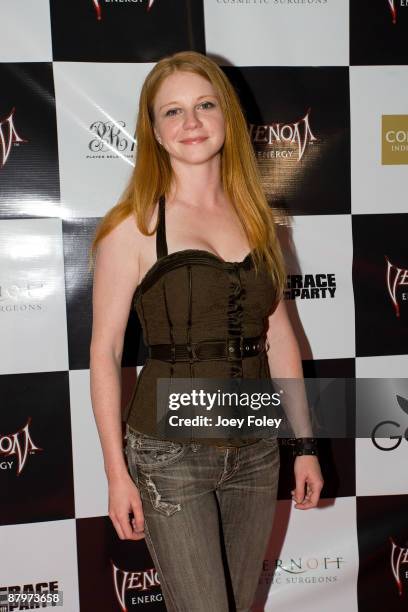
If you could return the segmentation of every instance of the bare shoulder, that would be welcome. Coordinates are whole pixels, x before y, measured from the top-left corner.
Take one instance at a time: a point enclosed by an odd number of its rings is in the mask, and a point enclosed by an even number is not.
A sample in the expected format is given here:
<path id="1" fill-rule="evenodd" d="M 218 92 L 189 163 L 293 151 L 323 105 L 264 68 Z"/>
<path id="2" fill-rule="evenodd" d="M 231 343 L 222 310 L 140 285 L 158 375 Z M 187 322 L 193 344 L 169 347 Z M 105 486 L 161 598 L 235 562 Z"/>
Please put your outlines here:
<path id="1" fill-rule="evenodd" d="M 133 214 L 130 214 L 101 239 L 98 245 L 96 260 L 96 269 L 105 275 L 108 274 L 115 277 L 115 281 L 119 280 L 118 275 L 120 277 L 125 270 L 130 283 L 137 283 L 139 276 L 139 261 L 144 237 L 137 226 L 136 221 Z"/>
<path id="2" fill-rule="evenodd" d="M 125 255 L 130 253 L 138 255 L 143 250 L 147 236 L 142 233 L 137 225 L 136 219 L 133 214 L 129 214 L 126 218 L 121 221 L 109 234 L 102 239 L 100 244 L 104 243 L 105 250 L 109 250 L 114 249 L 121 252 Z"/>
<path id="3" fill-rule="evenodd" d="M 135 217 L 131 214 L 130 214 L 110 231 L 101 241 L 100 245 L 105 250 L 121 250 L 125 252 L 129 250 L 136 251 L 140 249 L 143 235 L 137 226 Z"/>
<path id="4" fill-rule="evenodd" d="M 104 242 L 107 246 L 104 248 L 109 248 L 109 246 L 123 248 L 123 250 L 130 249 L 142 251 L 145 245 L 145 242 L 149 237 L 143 234 L 140 230 L 137 224 L 135 214 L 129 214 L 126 218 L 121 221 L 108 235 L 104 237 L 101 243 Z M 153 212 L 148 219 L 148 228 L 150 232 L 155 224 L 157 216 L 157 210 L 156 206 Z"/>
<path id="5" fill-rule="evenodd" d="M 117 270 L 126 271 L 127 276 L 130 281 L 137 284 L 144 273 L 144 268 L 146 267 L 145 258 L 149 259 L 152 248 L 152 237 L 143 234 L 137 225 L 136 219 L 133 214 L 130 214 L 124 219 L 99 242 L 97 253 L 97 261 L 99 260 L 99 269 L 110 269 L 114 275 L 122 273 Z M 150 232 L 154 228 L 157 217 L 157 207 L 154 207 L 154 211 L 148 218 L 148 228 Z"/>

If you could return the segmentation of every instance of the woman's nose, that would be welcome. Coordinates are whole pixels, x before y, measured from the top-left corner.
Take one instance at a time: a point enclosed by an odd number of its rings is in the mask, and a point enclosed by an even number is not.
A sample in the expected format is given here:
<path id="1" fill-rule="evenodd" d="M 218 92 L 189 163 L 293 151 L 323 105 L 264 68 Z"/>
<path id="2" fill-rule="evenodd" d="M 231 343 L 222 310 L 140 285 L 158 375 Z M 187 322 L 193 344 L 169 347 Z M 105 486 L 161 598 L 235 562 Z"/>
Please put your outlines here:
<path id="1" fill-rule="evenodd" d="M 185 111 L 184 122 L 184 127 L 187 128 L 195 127 L 201 123 L 197 115 L 195 110 L 187 110 Z"/>

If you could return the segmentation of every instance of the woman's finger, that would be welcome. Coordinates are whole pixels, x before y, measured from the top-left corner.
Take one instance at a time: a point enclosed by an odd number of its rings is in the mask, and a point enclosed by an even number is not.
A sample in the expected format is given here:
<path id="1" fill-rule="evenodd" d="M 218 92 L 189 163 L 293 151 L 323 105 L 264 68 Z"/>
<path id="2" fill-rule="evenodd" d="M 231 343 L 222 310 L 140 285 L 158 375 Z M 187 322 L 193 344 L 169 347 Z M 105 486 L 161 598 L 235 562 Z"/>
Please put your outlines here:
<path id="1" fill-rule="evenodd" d="M 125 539 L 125 534 L 120 521 L 115 517 L 114 517 L 109 514 L 109 516 L 117 533 L 119 538 L 121 539 Z"/>

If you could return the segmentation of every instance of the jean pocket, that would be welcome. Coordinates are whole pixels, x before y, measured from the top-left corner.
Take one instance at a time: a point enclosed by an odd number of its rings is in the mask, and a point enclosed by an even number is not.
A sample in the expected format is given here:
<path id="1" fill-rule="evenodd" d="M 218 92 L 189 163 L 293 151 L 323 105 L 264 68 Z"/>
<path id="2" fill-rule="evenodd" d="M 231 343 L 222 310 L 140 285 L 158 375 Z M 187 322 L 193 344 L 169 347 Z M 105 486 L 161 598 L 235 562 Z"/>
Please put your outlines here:
<path id="1" fill-rule="evenodd" d="M 187 446 L 181 443 L 151 437 L 133 430 L 127 433 L 127 456 L 131 455 L 131 458 L 135 465 L 146 468 L 155 469 L 175 464 L 182 459 L 186 452 Z"/>
<path id="2" fill-rule="evenodd" d="M 266 437 L 262 437 L 260 441 L 271 447 L 276 447 L 277 449 L 279 445 L 278 442 L 278 438 L 275 436 L 270 436 Z"/>

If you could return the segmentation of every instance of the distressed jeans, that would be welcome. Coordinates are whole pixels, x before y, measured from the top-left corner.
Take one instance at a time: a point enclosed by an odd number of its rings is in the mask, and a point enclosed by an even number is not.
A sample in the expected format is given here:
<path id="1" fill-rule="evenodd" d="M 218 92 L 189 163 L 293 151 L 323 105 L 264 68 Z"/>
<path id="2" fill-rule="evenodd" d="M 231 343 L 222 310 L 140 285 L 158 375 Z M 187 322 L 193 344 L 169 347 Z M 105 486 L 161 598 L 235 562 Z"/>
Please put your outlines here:
<path id="1" fill-rule="evenodd" d="M 202 444 L 198 441 L 179 442 L 155 439 L 127 427 L 125 449 L 130 474 L 140 492 L 145 522 L 145 540 L 159 577 L 163 595 L 168 612 L 250 612 L 260 576 L 275 512 L 280 463 L 279 446 L 276 438 L 267 438 L 236 448 Z"/>

